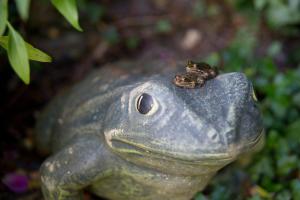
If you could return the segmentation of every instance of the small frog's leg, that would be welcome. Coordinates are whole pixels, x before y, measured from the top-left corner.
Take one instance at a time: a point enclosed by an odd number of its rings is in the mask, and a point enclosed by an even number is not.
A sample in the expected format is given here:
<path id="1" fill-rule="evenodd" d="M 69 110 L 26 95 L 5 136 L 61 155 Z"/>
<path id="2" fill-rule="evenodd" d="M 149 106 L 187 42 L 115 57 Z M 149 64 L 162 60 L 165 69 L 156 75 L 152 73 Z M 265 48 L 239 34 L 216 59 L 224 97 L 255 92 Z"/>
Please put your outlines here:
<path id="1" fill-rule="evenodd" d="M 219 68 L 215 66 L 213 67 L 212 68 L 213 72 L 213 76 L 215 76 L 212 78 L 216 77 L 219 73 Z"/>
<path id="2" fill-rule="evenodd" d="M 198 77 L 197 79 L 197 83 L 201 88 L 205 83 L 205 79 L 201 77 Z"/>
<path id="3" fill-rule="evenodd" d="M 174 79 L 173 78 L 173 83 L 177 86 L 183 88 L 191 88 L 189 89 L 195 88 L 196 84 L 196 82 L 195 81 L 187 80 L 185 76 L 186 75 L 176 75 Z"/>
<path id="4" fill-rule="evenodd" d="M 194 82 L 190 82 L 188 83 L 183 83 L 180 85 L 176 85 L 179 87 L 185 88 L 188 89 L 192 89 L 196 87 L 196 83 Z"/>
<path id="5" fill-rule="evenodd" d="M 85 135 L 84 137 L 73 140 L 71 144 L 67 146 L 54 155 L 47 159 L 42 165 L 40 170 L 42 186 L 42 191 L 46 200 L 79 200 L 83 199 L 83 189 L 97 179 L 105 169 L 105 161 L 101 158 L 104 158 L 103 151 L 103 147 L 98 136 L 91 136 Z"/>

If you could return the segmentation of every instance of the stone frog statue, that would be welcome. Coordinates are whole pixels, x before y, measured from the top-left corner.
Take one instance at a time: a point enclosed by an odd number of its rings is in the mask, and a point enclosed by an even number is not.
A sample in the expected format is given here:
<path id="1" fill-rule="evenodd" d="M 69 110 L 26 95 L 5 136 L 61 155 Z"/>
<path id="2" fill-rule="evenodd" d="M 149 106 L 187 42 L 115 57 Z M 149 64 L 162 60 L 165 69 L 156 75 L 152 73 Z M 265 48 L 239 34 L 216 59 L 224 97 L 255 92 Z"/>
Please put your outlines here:
<path id="1" fill-rule="evenodd" d="M 190 200 L 196 192 L 201 191 L 216 172 L 223 167 L 236 159 L 242 154 L 256 149 L 262 138 L 262 119 L 256 104 L 252 85 L 244 74 L 235 72 L 223 74 L 207 81 L 203 87 L 191 89 L 177 87 L 172 81 L 178 69 L 183 69 L 181 64 L 154 62 L 126 63 L 109 64 L 93 72 L 85 79 L 62 95 L 57 96 L 40 116 L 36 130 L 36 142 L 39 150 L 51 152 L 51 156 L 45 160 L 40 169 L 43 195 L 46 200 L 72 200 L 83 199 L 83 190 L 88 191 L 98 196 L 114 200 Z"/>

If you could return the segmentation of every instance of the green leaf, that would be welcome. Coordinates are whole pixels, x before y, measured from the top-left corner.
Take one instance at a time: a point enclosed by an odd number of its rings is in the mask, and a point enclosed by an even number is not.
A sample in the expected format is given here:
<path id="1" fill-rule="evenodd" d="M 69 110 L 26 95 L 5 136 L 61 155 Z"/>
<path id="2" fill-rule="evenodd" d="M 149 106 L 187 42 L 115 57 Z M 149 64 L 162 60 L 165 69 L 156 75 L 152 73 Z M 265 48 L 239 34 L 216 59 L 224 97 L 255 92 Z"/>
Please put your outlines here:
<path id="1" fill-rule="evenodd" d="M 274 57 L 276 56 L 281 52 L 282 48 L 282 44 L 278 41 L 274 41 L 274 43 L 273 41 L 269 47 L 268 46 L 267 52 L 270 57 Z"/>
<path id="2" fill-rule="evenodd" d="M 52 58 L 48 55 L 40 50 L 34 47 L 30 44 L 26 42 L 25 42 L 28 55 L 29 59 L 32 60 L 42 62 L 52 62 Z M 8 46 L 8 36 L 0 36 L 0 46 L 7 50 Z"/>
<path id="3" fill-rule="evenodd" d="M 300 199 L 300 180 L 295 179 L 295 181 L 294 179 L 291 183 L 292 193 L 293 199 Z"/>
<path id="4" fill-rule="evenodd" d="M 292 171 L 296 169 L 298 165 L 298 159 L 297 155 L 282 155 L 277 161 L 277 172 L 279 176 L 286 176 Z"/>
<path id="5" fill-rule="evenodd" d="M 195 200 L 207 200 L 207 198 L 201 193 L 199 193 L 199 195 L 198 193 L 194 199 Z"/>
<path id="6" fill-rule="evenodd" d="M 138 46 L 140 42 L 140 39 L 138 37 L 132 36 L 133 37 L 129 37 L 126 41 L 126 44 L 127 48 L 132 49 L 136 49 Z"/>
<path id="7" fill-rule="evenodd" d="M 257 194 L 253 196 L 252 197 L 247 199 L 248 200 L 262 200 L 262 198 Z"/>
<path id="8" fill-rule="evenodd" d="M 220 58 L 221 59 L 219 54 L 216 52 L 211 53 L 208 57 L 207 57 L 204 59 L 205 61 L 206 62 L 213 66 L 218 66 L 220 62 Z"/>
<path id="9" fill-rule="evenodd" d="M 85 10 L 88 10 L 87 16 L 92 23 L 96 23 L 99 22 L 104 15 L 106 11 L 105 7 L 102 5 L 98 3 L 89 2 L 86 6 Z M 78 7 L 82 8 L 82 5 L 81 7 L 80 3 Z"/>
<path id="10" fill-rule="evenodd" d="M 68 21 L 71 25 L 79 31 L 83 31 L 82 30 L 79 24 L 78 19 L 78 13 L 77 9 L 76 0 L 51 0 L 52 3 L 56 8 Z"/>
<path id="11" fill-rule="evenodd" d="M 300 1 L 298 0 L 289 0 L 288 3 L 289 8 L 291 9 L 295 9 L 295 10 L 299 9 L 300 3 Z"/>
<path id="12" fill-rule="evenodd" d="M 0 0 L 0 37 L 3 34 L 6 28 L 7 19 L 8 15 L 8 11 L 7 0 Z"/>
<path id="13" fill-rule="evenodd" d="M 27 43 L 26 42 L 26 47 L 28 54 L 30 60 L 33 60 L 41 62 L 52 62 L 52 58 L 50 56 L 38 49 L 33 47 L 31 44 Z"/>
<path id="14" fill-rule="evenodd" d="M 201 1 L 202 0 L 197 0 L 194 4 L 193 9 L 194 15 L 200 17 L 205 15 L 206 14 L 206 10 L 207 10 L 205 2 Z"/>
<path id="15" fill-rule="evenodd" d="M 172 30 L 172 26 L 169 20 L 167 19 L 162 19 L 158 21 L 156 25 L 156 28 L 157 32 L 163 33 L 167 33 L 171 31 Z"/>
<path id="16" fill-rule="evenodd" d="M 286 133 L 288 137 L 286 138 L 290 147 L 297 147 L 295 146 L 300 145 L 299 135 L 300 129 L 300 119 L 297 119 L 286 127 Z"/>
<path id="17" fill-rule="evenodd" d="M 218 186 L 218 188 L 217 186 L 213 192 L 212 191 L 211 198 L 209 199 L 214 200 L 225 200 L 230 199 L 230 191 L 225 188 L 227 187 L 223 186 Z"/>
<path id="18" fill-rule="evenodd" d="M 8 56 L 9 61 L 12 67 L 17 74 L 25 84 L 29 84 L 30 80 L 30 74 L 29 61 L 25 42 L 20 34 L 14 30 L 14 28 L 8 23 L 7 23 L 9 31 L 8 42 L 8 46 L 7 50 Z"/>
<path id="19" fill-rule="evenodd" d="M 27 21 L 29 15 L 30 1 L 31 0 L 15 0 L 17 9 L 20 16 L 23 21 Z"/>
<path id="20" fill-rule="evenodd" d="M 255 0 L 254 3 L 255 8 L 259 10 L 262 10 L 266 5 L 268 3 L 267 0 Z"/>
<path id="21" fill-rule="evenodd" d="M 286 25 L 299 23 L 300 19 L 300 15 L 298 11 L 294 11 L 288 7 L 283 5 L 279 5 L 281 6 L 271 6 L 267 11 L 267 18 L 270 25 L 275 28 L 278 27 Z"/>
<path id="22" fill-rule="evenodd" d="M 288 190 L 284 190 L 282 191 L 276 195 L 275 200 L 290 200 L 291 199 L 291 195 L 289 191 Z"/>
<path id="23" fill-rule="evenodd" d="M 261 157 L 251 168 L 251 175 L 253 180 L 258 181 L 262 176 L 273 179 L 272 178 L 274 177 L 274 166 L 272 164 L 272 160 L 268 157 Z"/>

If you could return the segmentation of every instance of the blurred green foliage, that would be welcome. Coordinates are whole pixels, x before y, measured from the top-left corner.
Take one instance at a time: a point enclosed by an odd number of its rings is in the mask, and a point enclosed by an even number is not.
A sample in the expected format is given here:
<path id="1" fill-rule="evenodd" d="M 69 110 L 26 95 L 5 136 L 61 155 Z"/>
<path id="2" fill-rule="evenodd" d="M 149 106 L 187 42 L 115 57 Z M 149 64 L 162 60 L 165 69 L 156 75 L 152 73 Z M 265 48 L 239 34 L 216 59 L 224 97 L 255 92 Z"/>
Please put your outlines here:
<path id="1" fill-rule="evenodd" d="M 120 43 L 120 37 L 118 32 L 115 26 L 110 26 L 106 28 L 102 33 L 102 35 L 101 35 L 104 40 L 110 44 L 112 44 L 113 45 L 118 43 L 119 41 Z"/>
<path id="2" fill-rule="evenodd" d="M 300 199 L 300 104 L 300 54 L 295 55 L 298 62 L 294 62 L 293 66 L 286 65 L 280 67 L 275 63 L 276 57 L 282 53 L 282 44 L 279 40 L 274 41 L 267 47 L 264 55 L 259 55 L 255 52 L 260 46 L 259 42 L 256 36 L 258 31 L 258 26 L 253 25 L 243 26 L 237 33 L 235 38 L 231 43 L 228 48 L 220 52 L 215 52 L 209 55 L 205 60 L 212 65 L 224 65 L 224 72 L 237 71 L 243 71 L 252 81 L 258 97 L 264 120 L 266 136 L 266 142 L 262 151 L 254 156 L 250 165 L 246 167 L 241 166 L 230 168 L 214 181 L 209 187 L 209 192 L 208 199 L 217 200 L 246 199 L 252 200 L 269 199 L 283 200 L 296 199 Z M 236 178 L 237 176 L 250 182 L 248 189 L 243 188 L 239 188 Z M 200 195 L 199 199 L 204 199 Z M 248 191 L 242 190 L 250 190 L 250 195 Z"/>
<path id="3" fill-rule="evenodd" d="M 171 31 L 172 30 L 172 26 L 170 21 L 167 19 L 163 19 L 159 20 L 156 24 L 156 31 L 162 33 L 167 33 Z"/>
<path id="4" fill-rule="evenodd" d="M 226 0 L 229 2 L 238 10 L 246 11 L 244 10 L 253 11 L 254 15 L 261 16 L 265 19 L 268 25 L 272 28 L 285 34 L 294 35 L 299 33 L 300 15 L 300 0 L 251 0 L 253 1 L 245 0 Z"/>
<path id="5" fill-rule="evenodd" d="M 77 0 L 78 4 L 78 9 L 79 7 L 80 12 L 87 16 L 88 21 L 94 24 L 98 22 L 104 17 L 107 12 L 107 9 L 105 5 L 100 3 L 96 3 L 92 1 L 86 0 Z"/>
<path id="6" fill-rule="evenodd" d="M 220 5 L 218 4 L 207 4 L 206 1 L 201 0 L 197 0 L 194 2 L 193 9 L 193 14 L 196 18 L 197 17 L 214 16 L 220 13 Z"/>
<path id="7" fill-rule="evenodd" d="M 130 36 L 132 37 L 128 37 L 126 40 L 126 45 L 128 49 L 136 49 L 138 46 L 140 42 L 140 38 L 139 38 L 135 36 Z"/>

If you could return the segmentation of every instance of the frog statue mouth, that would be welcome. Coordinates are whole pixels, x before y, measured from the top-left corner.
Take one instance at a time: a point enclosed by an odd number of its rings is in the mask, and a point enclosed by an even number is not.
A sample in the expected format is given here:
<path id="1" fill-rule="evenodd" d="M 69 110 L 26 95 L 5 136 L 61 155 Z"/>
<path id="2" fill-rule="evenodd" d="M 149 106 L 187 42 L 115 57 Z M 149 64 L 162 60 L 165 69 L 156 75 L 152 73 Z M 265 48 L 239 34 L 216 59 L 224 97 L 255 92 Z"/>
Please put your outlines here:
<path id="1" fill-rule="evenodd" d="M 115 134 L 105 134 L 107 143 L 111 148 L 114 152 L 130 161 L 141 164 L 147 165 L 165 168 L 162 166 L 170 164 L 175 167 L 187 169 L 191 168 L 192 172 L 197 174 L 202 173 L 204 167 L 209 167 L 212 171 L 220 168 L 228 164 L 236 159 L 241 154 L 249 152 L 258 150 L 262 146 L 264 139 L 263 129 L 262 131 L 258 133 L 256 137 L 246 143 L 241 143 L 238 145 L 229 145 L 227 149 L 223 151 L 211 153 L 187 152 L 181 152 L 171 151 L 161 148 L 153 148 L 146 145 L 140 142 L 142 140 L 147 141 L 147 140 L 140 138 L 140 140 L 126 137 L 112 136 Z M 114 132 L 118 130 L 113 130 Z"/>
<path id="2" fill-rule="evenodd" d="M 244 75 L 240 73 L 231 73 L 221 75 L 212 80 L 206 82 L 204 87 L 189 90 L 176 87 L 168 82 L 156 82 L 146 83 L 131 92 L 128 96 L 128 112 L 124 112 L 123 116 L 113 120 L 120 121 L 119 126 L 106 127 L 104 133 L 106 142 L 112 151 L 127 161 L 133 162 L 138 165 L 174 173 L 183 173 L 188 175 L 214 172 L 233 161 L 239 156 L 250 151 L 255 151 L 262 143 L 264 134 L 262 132 L 263 126 L 260 113 L 254 97 L 254 93 L 252 85 Z M 155 110 L 149 114 L 146 111 L 150 109 Z"/>

